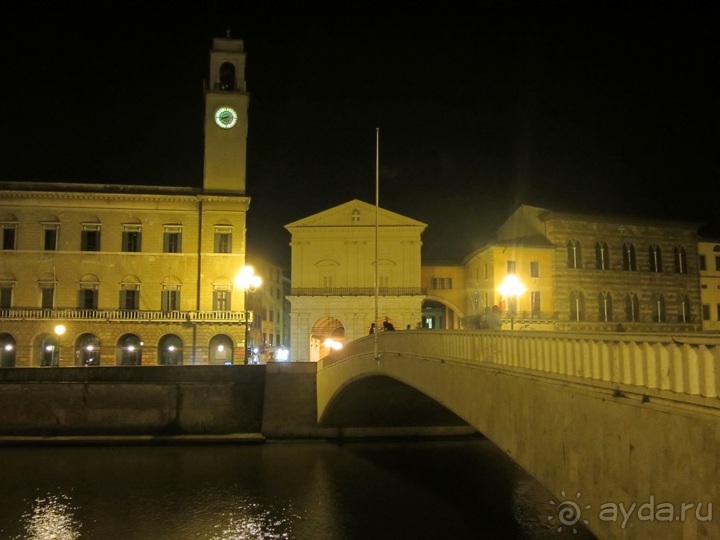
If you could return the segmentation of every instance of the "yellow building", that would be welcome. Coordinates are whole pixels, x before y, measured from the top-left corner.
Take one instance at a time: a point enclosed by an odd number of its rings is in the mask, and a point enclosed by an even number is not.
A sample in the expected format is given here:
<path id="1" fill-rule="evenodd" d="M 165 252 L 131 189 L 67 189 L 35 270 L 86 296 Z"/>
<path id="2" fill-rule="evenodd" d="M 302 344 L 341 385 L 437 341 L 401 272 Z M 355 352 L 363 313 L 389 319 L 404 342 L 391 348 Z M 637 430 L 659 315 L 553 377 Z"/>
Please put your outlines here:
<path id="1" fill-rule="evenodd" d="M 428 263 L 421 266 L 421 287 L 427 294 L 422 306 L 422 320 L 413 324 L 410 328 L 441 329 L 457 329 L 461 327 L 465 311 L 466 297 L 464 268 L 461 264 L 441 263 Z"/>
<path id="2" fill-rule="evenodd" d="M 381 324 L 386 320 L 399 330 L 409 325 L 415 326 L 421 319 L 421 308 L 424 297 L 421 287 L 421 234 L 427 228 L 425 224 L 358 200 L 354 200 L 284 226 L 291 233 L 291 293 L 288 298 L 291 305 L 291 353 L 293 361 L 316 361 L 326 355 L 331 348 L 368 334 L 371 323 Z"/>
<path id="3" fill-rule="evenodd" d="M 257 354 L 260 361 L 285 360 L 285 350 L 289 344 L 289 328 L 287 324 L 285 298 L 285 288 L 287 280 L 284 269 L 264 259 L 248 254 L 248 262 L 262 279 L 262 284 L 254 293 L 249 293 L 248 300 L 250 308 L 256 315 L 250 327 L 250 347 L 257 348 Z"/>
<path id="4" fill-rule="evenodd" d="M 699 275 L 701 291 L 701 311 L 703 330 L 720 331 L 720 240 L 708 238 L 701 238 L 698 244 Z"/>
<path id="5" fill-rule="evenodd" d="M 246 258 L 246 214 L 251 200 L 246 194 L 246 149 L 248 96 L 244 79 L 245 54 L 242 40 L 214 38 L 210 58 L 209 86 L 205 93 L 205 152 L 203 188 L 62 184 L 2 184 L 0 192 L 0 227 L 2 231 L 2 250 L 0 254 L 0 338 L 2 366 L 76 366 L 182 364 L 219 364 L 243 361 L 245 335 L 243 294 L 234 281 Z"/>

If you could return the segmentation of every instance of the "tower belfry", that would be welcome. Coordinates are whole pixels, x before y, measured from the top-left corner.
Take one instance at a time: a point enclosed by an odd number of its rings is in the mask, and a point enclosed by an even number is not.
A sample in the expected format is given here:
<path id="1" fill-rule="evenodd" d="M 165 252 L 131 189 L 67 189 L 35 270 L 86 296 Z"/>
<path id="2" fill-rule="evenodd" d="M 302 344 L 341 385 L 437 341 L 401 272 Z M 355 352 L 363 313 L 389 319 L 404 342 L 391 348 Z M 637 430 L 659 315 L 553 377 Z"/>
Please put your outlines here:
<path id="1" fill-rule="evenodd" d="M 246 152 L 247 144 L 249 95 L 246 90 L 245 71 L 246 57 L 243 40 L 226 38 L 213 38 L 213 46 L 210 52 L 209 83 L 205 95 L 205 128 L 204 175 L 203 186 L 205 191 L 245 193 L 246 187 Z"/>

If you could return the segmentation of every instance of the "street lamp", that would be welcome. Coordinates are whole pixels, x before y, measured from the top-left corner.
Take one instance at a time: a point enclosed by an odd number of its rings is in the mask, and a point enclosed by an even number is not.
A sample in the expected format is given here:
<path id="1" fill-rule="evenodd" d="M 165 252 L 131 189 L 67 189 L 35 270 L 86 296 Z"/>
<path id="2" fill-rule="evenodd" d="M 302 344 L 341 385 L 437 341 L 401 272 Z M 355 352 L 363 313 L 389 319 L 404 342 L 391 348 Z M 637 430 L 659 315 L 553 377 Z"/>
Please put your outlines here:
<path id="1" fill-rule="evenodd" d="M 248 355 L 249 345 L 248 341 L 249 331 L 249 312 L 247 304 L 248 296 L 248 292 L 254 292 L 262 283 L 262 278 L 254 273 L 254 267 L 246 265 L 242 267 L 239 274 L 235 279 L 235 285 L 244 292 L 244 317 L 245 331 L 244 360 L 246 364 L 249 363 Z"/>
<path id="2" fill-rule="evenodd" d="M 526 291 L 526 289 L 517 276 L 513 274 L 509 274 L 505 278 L 503 282 L 498 289 L 501 295 L 514 300 L 511 310 L 509 309 L 511 320 L 511 331 L 514 327 L 514 321 L 515 311 L 517 307 L 517 297 Z"/>

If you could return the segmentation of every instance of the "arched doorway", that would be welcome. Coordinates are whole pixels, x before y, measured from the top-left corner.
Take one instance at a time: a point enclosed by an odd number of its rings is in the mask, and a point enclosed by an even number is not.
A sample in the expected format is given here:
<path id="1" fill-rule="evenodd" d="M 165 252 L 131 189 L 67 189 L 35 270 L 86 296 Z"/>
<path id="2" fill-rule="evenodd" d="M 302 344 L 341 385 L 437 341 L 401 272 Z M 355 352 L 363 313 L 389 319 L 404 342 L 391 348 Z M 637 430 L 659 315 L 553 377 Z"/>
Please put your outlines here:
<path id="1" fill-rule="evenodd" d="M 100 355 L 101 343 L 99 339 L 95 334 L 86 333 L 79 336 L 76 342 L 75 349 L 75 364 L 78 366 L 100 366 Z"/>
<path id="2" fill-rule="evenodd" d="M 124 334 L 118 341 L 116 347 L 116 364 L 120 366 L 140 366 L 142 363 L 142 349 L 143 343 L 137 335 L 133 334 Z"/>
<path id="3" fill-rule="evenodd" d="M 158 346 L 158 363 L 161 365 L 181 365 L 183 362 L 183 344 L 181 339 L 177 335 L 171 334 L 167 334 L 160 339 Z"/>
<path id="4" fill-rule="evenodd" d="M 312 327 L 310 339 L 310 351 L 309 360 L 315 362 L 326 356 L 335 350 L 342 348 L 345 344 L 345 328 L 341 321 L 335 318 L 329 317 L 325 317 L 318 320 Z"/>
<path id="5" fill-rule="evenodd" d="M 229 365 L 234 363 L 233 355 L 234 357 L 233 343 L 232 339 L 226 335 L 215 335 L 210 341 L 209 347 L 208 362 L 211 365 Z"/>
<path id="6" fill-rule="evenodd" d="M 16 357 L 16 342 L 12 335 L 5 333 L 0 333 L 0 367 L 15 367 Z"/>
<path id="7" fill-rule="evenodd" d="M 59 365 L 59 356 L 60 352 L 58 339 L 54 336 L 47 333 L 43 333 L 36 337 L 33 348 L 35 365 L 39 365 L 41 367 L 55 367 Z"/>

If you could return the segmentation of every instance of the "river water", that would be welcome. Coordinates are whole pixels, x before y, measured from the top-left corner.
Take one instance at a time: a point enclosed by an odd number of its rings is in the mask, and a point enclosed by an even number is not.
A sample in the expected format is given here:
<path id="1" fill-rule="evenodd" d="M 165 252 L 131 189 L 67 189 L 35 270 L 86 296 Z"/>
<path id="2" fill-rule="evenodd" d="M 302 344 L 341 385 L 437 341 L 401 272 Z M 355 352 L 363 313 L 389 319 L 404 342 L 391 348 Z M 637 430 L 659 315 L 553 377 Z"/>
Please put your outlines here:
<path id="1" fill-rule="evenodd" d="M 271 442 L 255 445 L 21 447 L 0 448 L 0 540 L 69 540 L 82 539 L 115 540 L 223 540 L 276 539 L 318 540 L 391 539 L 589 539 L 595 537 L 580 528 L 575 535 L 570 527 L 560 527 L 551 505 L 552 496 L 486 439 L 414 442 L 347 442 L 341 445 L 325 442 Z"/>

